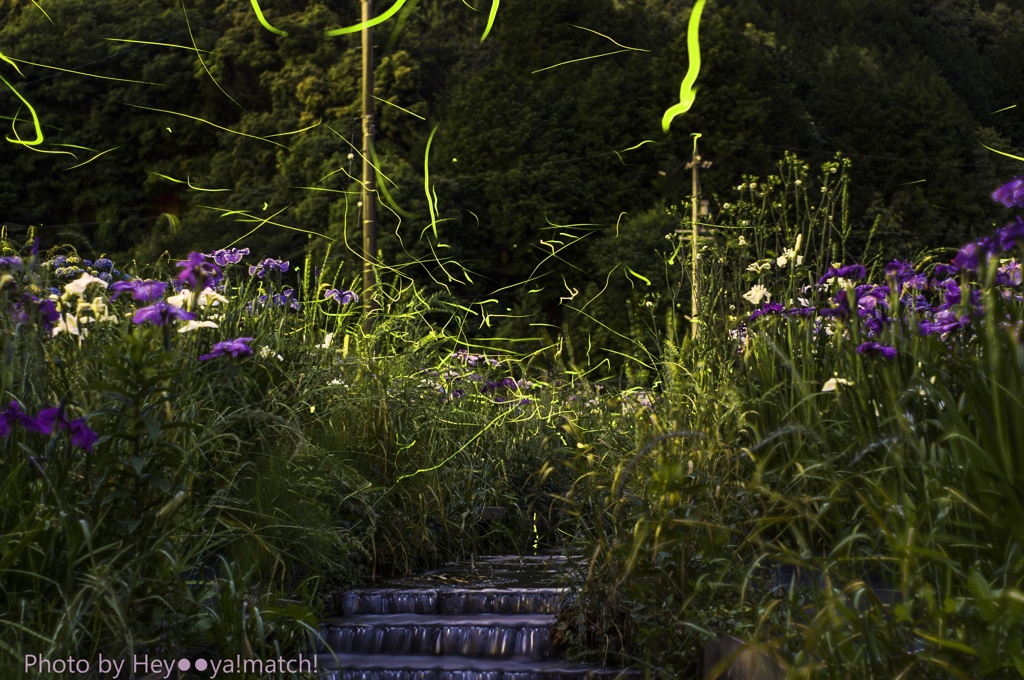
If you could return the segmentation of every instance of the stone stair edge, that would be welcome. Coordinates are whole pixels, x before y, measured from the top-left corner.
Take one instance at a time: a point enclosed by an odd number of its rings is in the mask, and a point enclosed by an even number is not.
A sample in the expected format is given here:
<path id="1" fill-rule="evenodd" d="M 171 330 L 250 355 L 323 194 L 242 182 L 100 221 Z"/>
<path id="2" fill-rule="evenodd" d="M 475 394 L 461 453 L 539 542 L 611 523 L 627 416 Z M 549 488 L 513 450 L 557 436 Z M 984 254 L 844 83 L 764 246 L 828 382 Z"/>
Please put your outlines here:
<path id="1" fill-rule="evenodd" d="M 523 659 L 493 659 L 452 655 L 417 655 L 341 654 L 319 653 L 317 657 L 319 670 L 410 671 L 443 671 L 447 672 L 474 671 L 478 672 L 499 671 L 510 673 L 582 673 L 601 671 L 612 673 L 624 673 L 623 669 L 601 668 L 576 664 L 560 659 L 531 660 Z"/>
<path id="2" fill-rule="evenodd" d="M 491 613 L 469 614 L 379 613 L 377 614 L 357 614 L 325 618 L 320 621 L 321 626 L 341 627 L 386 625 L 392 627 L 414 627 L 437 626 L 466 627 L 488 627 L 499 626 L 512 628 L 531 627 L 548 627 L 556 622 L 556 614 L 497 614 Z"/>
<path id="3" fill-rule="evenodd" d="M 431 587 L 395 586 L 360 586 L 339 591 L 334 597 L 339 597 L 351 594 L 360 595 L 411 593 L 460 594 L 464 593 L 505 594 L 519 592 L 541 594 L 560 594 L 573 590 L 569 587 L 558 586 L 536 587 L 510 586 L 506 587 L 437 586 Z"/>

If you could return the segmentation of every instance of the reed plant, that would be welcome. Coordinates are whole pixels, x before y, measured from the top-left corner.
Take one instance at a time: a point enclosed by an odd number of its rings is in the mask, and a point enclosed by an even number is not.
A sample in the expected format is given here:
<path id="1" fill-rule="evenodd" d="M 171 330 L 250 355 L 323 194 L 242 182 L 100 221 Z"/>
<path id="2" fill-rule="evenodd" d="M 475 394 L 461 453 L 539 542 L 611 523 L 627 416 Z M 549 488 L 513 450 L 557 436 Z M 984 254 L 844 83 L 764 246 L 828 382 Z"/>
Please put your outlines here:
<path id="1" fill-rule="evenodd" d="M 702 249 L 710 280 L 701 289 L 725 292 L 706 299 L 702 336 L 677 348 L 666 343 L 659 362 L 660 396 L 636 415 L 645 437 L 628 448 L 615 441 L 594 454 L 601 465 L 583 472 L 562 502 L 581 518 L 574 541 L 591 561 L 575 607 L 563 618 L 563 635 L 580 650 L 638 664 L 660 678 L 698 672 L 704 644 L 724 632 L 740 637 L 778 666 L 780 678 L 1017 677 L 1024 674 L 1024 561 L 1020 513 L 1024 359 L 1019 266 L 1013 256 L 1022 243 L 1021 219 L 962 248 L 949 264 L 934 264 L 934 254 L 867 267 L 852 262 L 843 219 L 835 220 L 827 204 L 842 210 L 845 162 L 822 166 L 821 205 L 790 221 L 816 187 L 797 158 L 786 157 L 778 175 L 740 186 L 745 198 L 727 208 Z M 1008 207 L 1019 207 L 1019 178 L 993 194 Z M 604 521 L 583 521 L 592 511 Z"/>
<path id="2" fill-rule="evenodd" d="M 531 364 L 540 359 L 474 348 L 461 328 L 465 322 L 443 298 L 423 296 L 401 275 L 384 284 L 380 319 L 371 333 L 364 333 L 355 293 L 337 285 L 340 261 L 288 263 L 231 249 L 140 267 L 80 259 L 70 247 L 43 252 L 5 240 L 0 265 L 0 338 L 3 356 L 0 479 L 2 493 L 0 654 L 5 672 L 23 673 L 26 654 L 42 658 L 130 658 L 133 654 L 267 658 L 309 650 L 332 594 L 346 587 L 480 553 L 529 550 L 555 529 L 543 522 L 547 500 L 564 483 L 564 473 L 537 475 L 547 460 L 572 457 L 557 430 L 558 414 L 572 406 L 565 386 Z M 503 522 L 484 521 L 489 506 L 507 510 Z"/>
<path id="3" fill-rule="evenodd" d="M 425 293 L 398 269 L 382 279 L 376 324 L 368 331 L 337 258 L 292 264 L 231 249 L 141 267 L 83 260 L 69 247 L 40 254 L 34 245 L 3 241 L 0 267 L 2 556 L 1 653 L 6 668 L 21 669 L 24 657 L 231 656 L 266 658 L 308 650 L 337 590 L 477 554 L 561 546 L 584 574 L 561 618 L 559 636 L 574 656 L 635 664 L 660 678 L 698 672 L 703 646 L 723 633 L 739 636 L 792 678 L 1013 677 L 1024 673 L 1024 506 L 1021 453 L 1024 438 L 1021 270 L 1013 257 L 1024 238 L 1020 220 L 962 248 L 947 265 L 927 252 L 913 262 L 852 262 L 845 160 L 826 162 L 814 178 L 805 163 L 788 154 L 771 178 L 748 178 L 708 225 L 699 247 L 704 295 L 699 336 L 637 336 L 623 377 L 599 381 L 563 361 L 564 340 L 521 354 L 472 340 L 472 312 L 444 295 Z M 665 263 L 667 277 L 685 285 L 689 244 L 680 239 Z M 653 303 L 633 310 L 653 330 L 665 311 Z M 1019 207 L 1017 179 L 993 195 L 1009 207 Z M 485 520 L 494 506 L 506 510 L 501 522 Z"/>

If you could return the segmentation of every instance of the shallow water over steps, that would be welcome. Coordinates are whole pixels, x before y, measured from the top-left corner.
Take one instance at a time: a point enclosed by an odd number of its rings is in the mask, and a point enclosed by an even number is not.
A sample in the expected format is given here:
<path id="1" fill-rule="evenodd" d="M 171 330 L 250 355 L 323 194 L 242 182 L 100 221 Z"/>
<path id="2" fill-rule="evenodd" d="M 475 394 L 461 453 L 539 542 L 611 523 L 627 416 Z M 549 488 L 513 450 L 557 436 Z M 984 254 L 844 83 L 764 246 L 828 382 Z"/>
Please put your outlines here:
<path id="1" fill-rule="evenodd" d="M 550 632 L 555 616 L 537 615 L 474 615 L 386 614 L 348 617 L 330 622 L 324 636 L 324 644 L 335 651 L 343 653 L 370 654 L 456 655 L 488 658 L 544 659 L 550 648 Z"/>
<path id="2" fill-rule="evenodd" d="M 559 606 L 567 591 L 559 585 L 568 565 L 564 557 L 552 556 L 522 558 L 509 556 L 478 559 L 472 565 L 456 565 L 387 583 L 382 587 L 359 589 L 340 594 L 333 599 L 334 618 L 322 622 L 318 658 L 323 680 L 551 680 L 618 677 L 624 671 L 575 665 L 558 658 L 558 651 L 552 647 L 551 632 Z"/>
<path id="3" fill-rule="evenodd" d="M 336 606 L 344 616 L 371 614 L 435 614 L 448 615 L 471 614 L 555 614 L 565 589 L 550 587 L 546 588 L 519 588 L 503 589 L 499 588 L 403 589 L 385 588 L 349 591 L 336 599 Z"/>

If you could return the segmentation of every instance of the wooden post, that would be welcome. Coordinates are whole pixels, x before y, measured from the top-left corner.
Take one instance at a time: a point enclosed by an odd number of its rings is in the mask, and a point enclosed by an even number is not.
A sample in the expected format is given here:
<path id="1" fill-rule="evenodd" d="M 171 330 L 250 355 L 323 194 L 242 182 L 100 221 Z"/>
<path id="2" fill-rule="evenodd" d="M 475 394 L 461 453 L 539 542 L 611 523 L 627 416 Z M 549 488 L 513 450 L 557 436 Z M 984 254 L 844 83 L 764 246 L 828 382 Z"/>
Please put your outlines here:
<path id="1" fill-rule="evenodd" d="M 372 27 L 364 27 L 361 34 L 362 40 L 362 132 L 363 136 L 362 149 L 363 163 L 362 186 L 363 246 L 363 289 L 364 329 L 368 332 L 372 330 L 374 323 L 376 276 L 375 266 L 377 254 L 376 233 L 376 199 L 375 172 L 371 162 L 371 150 L 375 136 L 373 95 L 374 89 Z M 362 22 L 369 22 L 372 18 L 372 0 L 362 0 Z"/>
<path id="2" fill-rule="evenodd" d="M 697 338 L 699 331 L 698 315 L 699 311 L 699 278 L 698 255 L 698 166 L 700 158 L 696 151 L 697 140 L 694 140 L 694 153 L 691 161 L 692 171 L 692 234 L 691 238 L 692 252 L 692 275 L 691 298 L 691 330 L 693 338 Z"/>

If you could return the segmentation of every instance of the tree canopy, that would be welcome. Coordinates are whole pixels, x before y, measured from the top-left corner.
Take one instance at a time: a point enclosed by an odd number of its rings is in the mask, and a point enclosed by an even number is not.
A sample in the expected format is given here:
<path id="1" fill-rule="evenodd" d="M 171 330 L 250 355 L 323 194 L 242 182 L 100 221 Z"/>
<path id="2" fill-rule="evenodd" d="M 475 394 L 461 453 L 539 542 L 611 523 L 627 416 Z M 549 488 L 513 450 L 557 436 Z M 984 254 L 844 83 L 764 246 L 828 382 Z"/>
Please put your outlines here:
<path id="1" fill-rule="evenodd" d="M 1024 10 L 1021 2 L 959 0 L 709 0 L 701 18 L 702 63 L 695 104 L 663 134 L 660 121 L 687 70 L 688 0 L 505 0 L 484 42 L 489 4 L 410 0 L 395 17 L 375 29 L 378 155 L 385 206 L 380 210 L 379 243 L 385 264 L 401 267 L 424 284 L 443 284 L 465 301 L 498 300 L 499 311 L 543 311 L 551 326 L 564 323 L 561 297 L 607 287 L 604 315 L 621 329 L 632 284 L 621 272 L 606 278 L 617 263 L 655 282 L 663 277 L 659 254 L 685 214 L 674 209 L 690 194 L 691 133 L 699 132 L 701 155 L 715 164 L 701 174 L 702 191 L 716 213 L 746 175 L 766 175 L 787 149 L 816 164 L 840 151 L 851 159 L 850 241 L 863 247 L 876 226 L 875 244 L 892 258 L 959 244 L 996 218 L 984 197 L 1020 165 L 984 149 L 981 144 L 1020 155 L 1024 132 L 1015 76 L 1024 72 Z M 0 145 L 0 219 L 15 238 L 33 224 L 46 244 L 69 242 L 89 257 L 104 253 L 143 261 L 238 243 L 260 255 L 294 259 L 330 245 L 354 277 L 357 270 L 360 51 L 358 34 L 327 38 L 325 31 L 359 21 L 358 1 L 283 0 L 262 4 L 266 19 L 287 37 L 265 30 L 247 3 L 212 0 L 48 0 L 0 0 L 0 49 L 22 72 L 2 63 L 3 74 L 38 113 L 46 139 L 42 146 Z M 31 138 L 31 121 L 18 97 L 6 90 L 0 97 L 0 113 L 21 139 Z M 437 125 L 430 153 L 430 182 L 438 200 L 434 239 L 423 176 L 427 138 Z"/>

